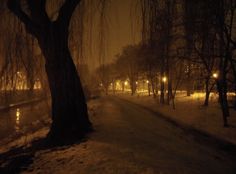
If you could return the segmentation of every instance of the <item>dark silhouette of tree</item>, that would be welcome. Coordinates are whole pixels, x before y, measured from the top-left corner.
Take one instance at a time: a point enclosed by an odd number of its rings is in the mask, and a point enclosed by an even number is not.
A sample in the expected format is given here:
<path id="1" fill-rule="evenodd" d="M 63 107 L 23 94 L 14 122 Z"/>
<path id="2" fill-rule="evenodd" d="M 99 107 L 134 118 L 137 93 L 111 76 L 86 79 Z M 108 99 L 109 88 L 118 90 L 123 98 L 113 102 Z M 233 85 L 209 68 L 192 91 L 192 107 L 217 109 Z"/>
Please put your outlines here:
<path id="1" fill-rule="evenodd" d="M 103 65 L 105 64 L 101 65 L 101 66 L 97 68 L 96 73 L 96 74 L 98 77 L 99 85 L 104 91 L 106 95 L 108 95 L 108 91 L 109 87 L 113 81 L 112 78 L 112 69 L 111 64 L 109 64 Z"/>
<path id="2" fill-rule="evenodd" d="M 158 93 L 158 88 L 159 78 L 158 76 L 160 68 L 158 60 L 156 58 L 156 54 L 158 54 L 158 53 L 153 45 L 148 44 L 145 44 L 141 45 L 138 51 L 139 57 L 139 64 L 140 68 L 139 68 L 143 75 L 144 73 L 146 77 L 147 80 L 148 78 L 148 83 L 149 95 L 151 90 L 153 94 L 153 96 L 155 99 Z"/>
<path id="3" fill-rule="evenodd" d="M 25 1 L 28 11 L 24 11 L 19 0 L 8 0 L 8 7 L 24 24 L 27 32 L 34 36 L 37 40 L 45 59 L 46 64 L 45 66 L 51 92 L 52 106 L 52 123 L 48 137 L 55 142 L 63 142 L 72 138 L 78 138 L 83 136 L 92 129 L 91 123 L 88 118 L 87 107 L 81 83 L 71 56 L 68 44 L 69 30 L 70 20 L 76 8 L 81 1 L 82 0 L 66 0 L 62 5 L 59 10 L 57 18 L 53 20 L 49 18 L 46 9 L 47 0 L 29 0 Z"/>
<path id="4" fill-rule="evenodd" d="M 199 56 L 202 64 L 204 66 L 207 73 L 206 80 L 206 96 L 205 105 L 209 104 L 208 103 L 208 99 L 210 91 L 209 83 L 211 74 L 213 69 L 217 66 L 216 70 L 218 74 L 218 78 L 215 78 L 223 117 L 224 126 L 228 126 L 227 118 L 229 115 L 229 106 L 227 96 L 229 89 L 229 80 L 228 82 L 229 73 L 232 72 L 234 79 L 234 86 L 235 84 L 235 65 L 233 57 L 233 53 L 235 49 L 235 41 L 234 34 L 235 30 L 234 26 L 235 24 L 235 20 L 236 2 L 233 0 L 218 0 L 216 1 L 212 0 L 206 1 L 196 0 L 191 1 L 185 1 L 186 9 L 186 28 L 188 44 L 192 46 L 189 50 L 193 51 L 193 45 L 200 49 L 195 49 L 195 50 Z M 194 36 L 198 35 L 195 44 L 194 43 Z"/>
<path id="5" fill-rule="evenodd" d="M 137 86 L 136 81 L 138 80 L 138 76 L 140 71 L 139 60 L 139 52 L 140 46 L 138 45 L 129 45 L 125 47 L 124 47 L 121 54 L 116 58 L 118 58 L 116 64 L 118 65 L 120 73 L 121 73 L 126 76 L 129 80 L 130 85 L 131 89 L 131 95 L 134 95 L 136 91 Z"/>
<path id="6" fill-rule="evenodd" d="M 230 66 L 234 73 L 234 78 L 235 76 L 235 65 L 232 61 L 233 56 L 233 52 L 236 48 L 235 49 L 235 44 L 236 42 L 234 37 L 233 39 L 233 31 L 236 31 L 233 29 L 233 25 L 235 21 L 236 2 L 233 0 L 228 0 L 226 1 L 222 0 L 218 0 L 217 3 L 211 2 L 215 4 L 214 5 L 212 9 L 213 12 L 212 12 L 215 17 L 215 24 L 217 32 L 219 39 L 219 53 L 218 51 L 219 59 L 219 66 L 218 68 L 219 72 L 219 76 L 217 80 L 217 87 L 219 95 L 219 99 L 221 106 L 223 115 L 224 125 L 224 126 L 228 126 L 227 116 L 228 118 L 230 114 L 229 112 L 229 108 L 227 96 L 228 88 L 227 78 L 229 73 L 228 69 Z"/>
<path id="7" fill-rule="evenodd" d="M 199 67 L 202 67 L 202 71 L 204 71 L 204 74 L 201 80 L 204 80 L 205 84 L 205 97 L 204 106 L 208 106 L 210 94 L 215 84 L 215 79 L 212 77 L 213 73 L 216 73 L 216 55 L 215 55 L 217 43 L 217 35 L 215 27 L 213 23 L 214 19 L 214 15 L 212 15 L 212 11 L 209 9 L 210 1 L 208 2 L 203 1 L 189 2 L 186 1 L 186 17 L 185 15 L 186 21 L 186 33 L 187 43 L 191 45 L 188 52 L 195 53 L 188 61 L 195 64 L 198 64 Z"/>

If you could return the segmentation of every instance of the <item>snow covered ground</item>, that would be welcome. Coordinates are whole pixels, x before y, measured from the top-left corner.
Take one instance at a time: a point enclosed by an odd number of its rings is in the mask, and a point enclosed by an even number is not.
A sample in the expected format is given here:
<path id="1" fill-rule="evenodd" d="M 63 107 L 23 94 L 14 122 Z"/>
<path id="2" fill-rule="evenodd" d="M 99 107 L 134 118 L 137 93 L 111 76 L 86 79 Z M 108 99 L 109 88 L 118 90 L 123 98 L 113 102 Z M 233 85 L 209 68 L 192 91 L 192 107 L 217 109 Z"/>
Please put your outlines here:
<path id="1" fill-rule="evenodd" d="M 158 115 L 129 102 L 113 97 L 106 97 L 101 99 L 89 101 L 90 115 L 96 131 L 89 135 L 88 139 L 84 140 L 83 142 L 61 147 L 50 148 L 39 150 L 31 154 L 26 150 L 19 154 L 14 154 L 13 157 L 17 156 L 18 159 L 25 160 L 28 162 L 18 166 L 23 171 L 20 173 L 27 173 L 50 174 L 54 173 L 59 174 L 69 173 L 80 174 L 236 174 L 236 168 L 235 149 L 232 151 L 208 141 L 208 137 L 202 137 L 188 132 L 172 124 L 158 116 Z M 4 172 L 13 160 L 9 157 L 3 161 L 1 158 L 4 154 L 3 152 L 0 156 L 1 166 Z M 36 133 L 32 140 L 37 137 L 46 135 L 48 129 L 43 129 Z"/>
<path id="2" fill-rule="evenodd" d="M 164 116 L 174 120 L 182 124 L 187 125 L 212 135 L 219 138 L 230 142 L 236 144 L 236 111 L 232 109 L 230 111 L 230 116 L 228 120 L 230 126 L 227 128 L 223 128 L 223 122 L 222 113 L 219 104 L 216 99 L 218 99 L 216 94 L 211 94 L 209 101 L 209 107 L 203 107 L 204 99 L 204 93 L 196 93 L 188 97 L 182 94 L 177 95 L 175 103 L 176 103 L 176 109 L 173 109 L 171 104 L 170 106 L 166 105 L 162 105 L 156 100 L 152 96 L 148 96 L 147 94 L 132 96 L 127 94 L 121 94 L 121 93 L 117 95 L 122 98 L 143 106 L 148 108 L 156 112 L 160 113 Z"/>

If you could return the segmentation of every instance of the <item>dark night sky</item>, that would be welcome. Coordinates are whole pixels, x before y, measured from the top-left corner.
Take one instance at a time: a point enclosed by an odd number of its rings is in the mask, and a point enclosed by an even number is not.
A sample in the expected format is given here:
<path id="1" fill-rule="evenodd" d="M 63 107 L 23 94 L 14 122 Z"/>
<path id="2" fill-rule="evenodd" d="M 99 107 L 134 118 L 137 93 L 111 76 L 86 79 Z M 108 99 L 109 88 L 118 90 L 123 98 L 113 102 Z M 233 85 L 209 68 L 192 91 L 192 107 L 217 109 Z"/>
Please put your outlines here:
<path id="1" fill-rule="evenodd" d="M 105 13 L 107 22 L 106 28 L 104 36 L 106 41 L 105 46 L 105 57 L 103 57 L 104 63 L 109 63 L 115 60 L 115 55 L 121 52 L 122 48 L 123 47 L 129 44 L 135 44 L 139 42 L 141 37 L 140 38 L 141 28 L 138 22 L 139 16 L 137 8 L 137 4 L 140 0 L 109 0 L 106 2 L 109 2 Z M 92 21 L 94 26 L 92 33 L 92 43 L 85 43 L 85 51 L 84 49 L 85 54 L 84 59 L 88 64 L 90 70 L 94 70 L 95 68 L 99 66 L 99 51 L 100 47 L 98 39 L 98 24 L 99 12 L 94 12 L 95 15 Z M 35 54 L 40 54 L 39 49 Z M 49 8 L 54 8 L 53 4 L 53 6 Z M 74 56 L 76 56 L 76 52 L 75 54 Z M 55 10 L 50 10 L 53 11 Z"/>
<path id="2" fill-rule="evenodd" d="M 141 37 L 140 38 L 141 28 L 138 21 L 138 16 L 139 16 L 137 8 L 137 0 L 111 0 L 109 6 L 108 4 L 108 9 L 106 12 L 107 27 L 105 35 L 106 44 L 105 45 L 105 51 L 104 63 L 108 63 L 112 62 L 115 58 L 115 54 L 116 55 L 121 52 L 122 48 L 123 47 L 129 44 L 134 44 L 139 42 Z M 87 59 L 89 64 L 89 67 L 92 69 L 99 65 L 98 56 L 99 43 L 98 41 L 93 43 L 94 45 L 92 56 L 91 56 Z"/>

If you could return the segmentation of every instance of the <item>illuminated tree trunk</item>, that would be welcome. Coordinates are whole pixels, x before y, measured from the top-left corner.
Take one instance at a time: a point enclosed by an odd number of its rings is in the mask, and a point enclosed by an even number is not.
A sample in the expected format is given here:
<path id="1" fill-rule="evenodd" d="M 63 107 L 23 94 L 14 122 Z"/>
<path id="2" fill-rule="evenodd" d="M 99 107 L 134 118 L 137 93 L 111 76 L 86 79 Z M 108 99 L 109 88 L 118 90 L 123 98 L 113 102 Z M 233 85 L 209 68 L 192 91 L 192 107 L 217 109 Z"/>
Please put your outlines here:
<path id="1" fill-rule="evenodd" d="M 135 94 L 137 85 L 136 85 L 135 81 L 136 82 L 134 77 L 131 77 L 130 80 L 131 94 L 133 96 Z"/>
<path id="2" fill-rule="evenodd" d="M 124 85 L 125 82 L 122 82 L 122 92 L 124 92 L 125 87 L 125 83 Z"/>

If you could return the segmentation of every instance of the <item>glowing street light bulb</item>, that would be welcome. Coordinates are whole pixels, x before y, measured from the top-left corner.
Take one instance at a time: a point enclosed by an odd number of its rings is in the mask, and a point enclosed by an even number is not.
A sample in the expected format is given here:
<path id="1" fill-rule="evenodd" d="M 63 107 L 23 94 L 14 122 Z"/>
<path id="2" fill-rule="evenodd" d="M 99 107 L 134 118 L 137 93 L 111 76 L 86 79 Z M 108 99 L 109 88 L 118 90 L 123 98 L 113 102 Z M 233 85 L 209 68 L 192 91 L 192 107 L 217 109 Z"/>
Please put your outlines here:
<path id="1" fill-rule="evenodd" d="M 217 79 L 218 78 L 218 74 L 217 73 L 213 73 L 213 78 Z"/>
<path id="2" fill-rule="evenodd" d="M 137 86 L 138 84 L 137 80 L 136 82 L 135 82 Z"/>
<path id="3" fill-rule="evenodd" d="M 21 109 L 17 108 L 16 113 L 17 120 L 19 120 L 20 114 L 20 110 Z"/>
<path id="4" fill-rule="evenodd" d="M 126 80 L 124 84 L 125 84 L 126 87 L 128 84 L 128 82 Z"/>
<path id="5" fill-rule="evenodd" d="M 164 83 L 168 80 L 167 79 L 166 77 L 163 77 L 162 80 Z"/>
<path id="6" fill-rule="evenodd" d="M 149 81 L 149 80 L 147 80 L 146 82 L 148 85 Z"/>

